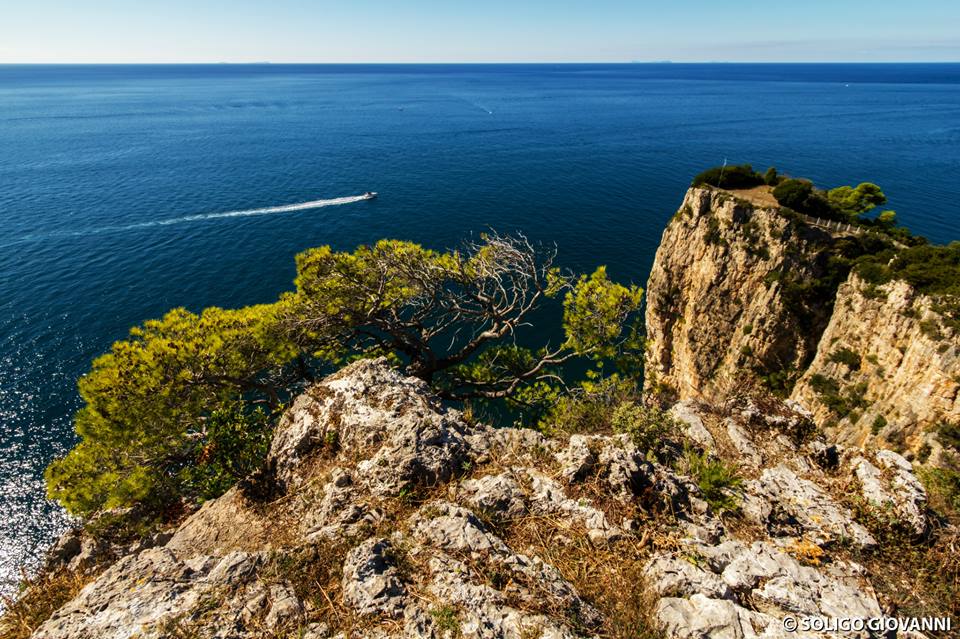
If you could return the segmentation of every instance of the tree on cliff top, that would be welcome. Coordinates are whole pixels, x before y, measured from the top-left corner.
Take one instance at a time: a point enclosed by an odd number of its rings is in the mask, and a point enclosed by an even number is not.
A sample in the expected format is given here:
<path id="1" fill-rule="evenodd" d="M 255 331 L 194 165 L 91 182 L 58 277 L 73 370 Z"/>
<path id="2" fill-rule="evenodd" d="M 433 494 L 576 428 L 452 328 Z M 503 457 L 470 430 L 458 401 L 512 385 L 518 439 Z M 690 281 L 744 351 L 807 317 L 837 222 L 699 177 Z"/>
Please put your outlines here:
<path id="1" fill-rule="evenodd" d="M 211 308 L 198 315 L 179 308 L 132 331 L 129 339 L 116 343 L 79 382 L 84 405 L 74 421 L 81 442 L 63 458 L 53 462 L 47 470 L 48 492 L 73 512 L 87 515 L 100 509 L 142 503 L 157 507 L 213 496 L 257 466 L 264 454 L 264 430 L 286 402 L 319 374 L 358 357 L 385 355 L 408 373 L 430 382 L 441 396 L 451 399 L 528 399 L 550 393 L 531 391 L 562 386 L 557 369 L 573 358 L 621 362 L 640 357 L 638 331 L 641 289 L 611 282 L 602 266 L 589 276 L 564 273 L 554 266 L 555 251 L 535 247 L 524 238 L 491 234 L 464 246 L 461 251 L 435 252 L 409 242 L 386 240 L 346 253 L 324 246 L 298 255 L 296 291 L 283 295 L 277 303 L 230 310 Z M 551 297 L 562 297 L 562 344 L 525 348 L 516 342 L 517 332 L 530 324 L 531 316 Z"/>
<path id="2" fill-rule="evenodd" d="M 887 199 L 880 187 L 872 183 L 862 183 L 855 187 L 843 186 L 832 189 L 827 193 L 828 200 L 837 209 L 851 218 L 855 218 L 865 214 L 874 209 L 875 207 L 886 203 Z"/>

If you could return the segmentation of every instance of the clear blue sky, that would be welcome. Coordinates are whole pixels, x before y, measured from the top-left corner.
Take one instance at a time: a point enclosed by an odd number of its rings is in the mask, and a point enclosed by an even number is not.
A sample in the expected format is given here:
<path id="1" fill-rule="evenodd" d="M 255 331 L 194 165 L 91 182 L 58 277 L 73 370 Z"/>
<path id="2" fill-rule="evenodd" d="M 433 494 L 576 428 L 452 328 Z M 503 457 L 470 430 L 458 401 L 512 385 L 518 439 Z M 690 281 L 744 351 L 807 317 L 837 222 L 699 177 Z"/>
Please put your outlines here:
<path id="1" fill-rule="evenodd" d="M 635 61 L 960 61 L 960 0 L 808 0 L 800 1 L 648 0 L 271 0 L 0 0 L 0 62 L 378 62 Z"/>

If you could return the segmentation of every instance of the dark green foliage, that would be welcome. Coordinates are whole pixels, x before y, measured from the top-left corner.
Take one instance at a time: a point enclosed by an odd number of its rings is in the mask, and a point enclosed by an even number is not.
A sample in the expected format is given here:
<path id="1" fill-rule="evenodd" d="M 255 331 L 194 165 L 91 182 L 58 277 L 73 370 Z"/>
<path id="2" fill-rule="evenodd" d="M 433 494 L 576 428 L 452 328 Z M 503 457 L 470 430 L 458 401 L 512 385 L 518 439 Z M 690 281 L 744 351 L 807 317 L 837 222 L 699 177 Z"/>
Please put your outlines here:
<path id="1" fill-rule="evenodd" d="M 933 340 L 937 341 L 943 338 L 938 322 L 933 319 L 927 319 L 919 322 L 919 328 L 923 334 Z"/>
<path id="2" fill-rule="evenodd" d="M 729 189 L 744 189 L 764 184 L 764 177 L 760 174 L 753 170 L 752 166 L 748 164 L 742 165 L 731 165 L 711 168 L 697 175 L 693 180 L 691 185 L 695 187 L 706 185 Z"/>
<path id="3" fill-rule="evenodd" d="M 885 417 L 881 415 L 877 415 L 871 425 L 871 430 L 872 434 L 877 435 L 883 428 L 887 426 L 887 421 Z"/>
<path id="4" fill-rule="evenodd" d="M 206 421 L 206 436 L 195 443 L 193 459 L 187 460 L 178 476 L 179 494 L 202 500 L 214 498 L 222 494 L 235 483 L 260 469 L 269 447 L 272 433 L 272 416 L 259 407 L 252 409 L 238 402 L 213 411 Z"/>
<path id="5" fill-rule="evenodd" d="M 802 213 L 807 200 L 813 192 L 813 184 L 807 180 L 793 179 L 786 179 L 773 189 L 772 193 L 774 197 L 780 205 L 785 206 Z"/>
<path id="6" fill-rule="evenodd" d="M 960 453 L 960 424 L 952 423 L 943 423 L 937 427 L 937 437 L 941 444 Z"/>
<path id="7" fill-rule="evenodd" d="M 863 398 L 867 388 L 865 383 L 861 383 L 842 389 L 837 381 L 820 374 L 816 374 L 811 377 L 809 382 L 812 389 L 817 393 L 822 404 L 823 404 L 841 418 L 848 417 L 856 411 L 868 408 L 870 404 Z"/>
<path id="8" fill-rule="evenodd" d="M 705 240 L 707 244 L 714 245 L 726 246 L 727 243 L 722 234 L 720 224 L 716 217 L 710 216 L 707 221 L 707 232 L 705 235 Z"/>
<path id="9" fill-rule="evenodd" d="M 848 348 L 842 348 L 831 353 L 828 359 L 829 361 L 846 365 L 851 371 L 858 371 L 861 366 L 861 358 L 856 352 Z"/>
<path id="10" fill-rule="evenodd" d="M 811 388 L 816 392 L 821 395 L 830 393 L 835 395 L 839 390 L 839 385 L 836 381 L 821 374 L 817 373 L 812 376 L 809 381 Z"/>
<path id="11" fill-rule="evenodd" d="M 676 420 L 664 411 L 656 407 L 648 407 L 636 402 L 627 402 L 617 407 L 612 416 L 612 426 L 614 432 L 627 434 L 639 450 L 646 452 L 658 452 L 668 441 L 677 439 L 681 430 Z"/>
<path id="12" fill-rule="evenodd" d="M 739 504 L 737 492 L 743 482 L 737 474 L 735 467 L 718 459 L 711 458 L 708 453 L 699 453 L 691 449 L 687 449 L 685 457 L 690 473 L 696 481 L 706 500 L 717 513 L 736 510 Z"/>
<path id="13" fill-rule="evenodd" d="M 778 185 L 783 178 L 779 176 L 776 168 L 772 166 L 766 170 L 763 176 L 764 183 L 770 186 L 774 186 Z"/>
<path id="14" fill-rule="evenodd" d="M 858 261 L 856 269 L 859 276 L 869 283 L 879 285 L 894 280 L 904 280 L 921 293 L 931 295 L 945 295 L 960 297 L 960 242 L 954 242 L 946 246 L 924 245 L 911 247 L 897 252 L 890 250 L 863 257 Z"/>
<path id="15" fill-rule="evenodd" d="M 772 370 L 754 370 L 763 385 L 775 396 L 783 399 L 788 398 L 801 374 L 793 366 Z"/>

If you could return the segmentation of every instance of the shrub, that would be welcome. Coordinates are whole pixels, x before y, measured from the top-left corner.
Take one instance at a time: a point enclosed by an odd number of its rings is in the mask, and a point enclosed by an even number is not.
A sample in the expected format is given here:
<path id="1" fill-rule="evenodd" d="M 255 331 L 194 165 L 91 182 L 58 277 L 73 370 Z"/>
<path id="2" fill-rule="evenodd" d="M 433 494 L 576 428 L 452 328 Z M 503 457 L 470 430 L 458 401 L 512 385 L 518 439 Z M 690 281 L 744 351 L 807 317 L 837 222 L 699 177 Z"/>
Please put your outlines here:
<path id="1" fill-rule="evenodd" d="M 461 625 L 457 609 L 449 605 L 443 605 L 443 606 L 431 609 L 429 613 L 433 620 L 436 627 L 444 636 L 461 637 Z"/>
<path id="2" fill-rule="evenodd" d="M 814 374 L 809 381 L 811 387 L 818 395 L 820 402 L 841 418 L 851 416 L 856 411 L 868 408 L 869 404 L 864 397 L 867 387 L 865 383 L 859 383 L 841 391 L 839 383 L 835 380 L 819 374 Z"/>
<path id="3" fill-rule="evenodd" d="M 764 177 L 758 173 L 749 164 L 714 167 L 699 174 L 694 178 L 691 185 L 695 187 L 704 185 L 704 184 L 722 188 L 733 189 L 750 188 L 764 184 Z"/>
<path id="4" fill-rule="evenodd" d="M 206 437 L 195 442 L 193 460 L 185 465 L 180 474 L 181 492 L 185 495 L 194 496 L 200 500 L 215 498 L 228 490 L 233 484 L 260 469 L 268 451 L 272 432 L 272 416 L 261 408 L 247 410 L 240 402 L 212 411 L 206 423 Z"/>
<path id="5" fill-rule="evenodd" d="M 821 395 L 830 393 L 835 394 L 839 392 L 839 386 L 836 381 L 821 374 L 818 373 L 811 376 L 809 383 L 812 389 L 816 392 Z"/>
<path id="6" fill-rule="evenodd" d="M 776 167 L 771 166 L 766 171 L 763 176 L 764 183 L 770 186 L 775 186 L 779 184 L 782 178 L 778 174 Z"/>
<path id="7" fill-rule="evenodd" d="M 667 441 L 677 438 L 681 430 L 675 419 L 661 409 L 654 407 L 646 407 L 635 402 L 626 402 L 615 409 L 612 418 L 612 427 L 614 432 L 627 434 L 638 449 L 647 452 L 658 452 Z"/>
<path id="8" fill-rule="evenodd" d="M 919 322 L 919 327 L 922 334 L 935 341 L 938 341 L 943 338 L 939 325 L 937 321 L 933 319 L 927 319 Z"/>
<path id="9" fill-rule="evenodd" d="M 924 467 L 917 472 L 930 497 L 931 506 L 941 515 L 960 513 L 960 472 L 954 469 L 944 468 Z"/>
<path id="10" fill-rule="evenodd" d="M 946 246 L 924 245 L 909 247 L 898 252 L 886 251 L 864 256 L 857 261 L 855 270 L 860 277 L 871 284 L 880 285 L 893 280 L 904 280 L 920 293 L 935 296 L 960 297 L 960 242 L 954 242 Z M 945 309 L 949 315 L 953 308 L 949 303 Z"/>
<path id="11" fill-rule="evenodd" d="M 578 389 L 568 395 L 558 397 L 539 423 L 537 428 L 548 433 L 583 434 L 598 433 L 607 433 L 613 431 L 614 415 L 619 407 L 639 402 L 639 390 L 634 382 L 613 376 L 597 382 L 586 382 Z M 621 419 L 627 419 L 625 414 Z"/>
<path id="12" fill-rule="evenodd" d="M 685 456 L 691 474 L 696 481 L 706 500 L 714 510 L 719 513 L 738 509 L 739 501 L 735 491 L 741 486 L 742 482 L 736 472 L 735 467 L 720 460 L 711 458 L 708 453 L 698 453 L 691 449 L 687 449 Z"/>
<path id="13" fill-rule="evenodd" d="M 952 423 L 942 423 L 937 428 L 937 437 L 942 445 L 960 452 L 960 424 Z"/>
<path id="14" fill-rule="evenodd" d="M 871 425 L 871 431 L 873 435 L 879 434 L 882 429 L 887 426 L 888 423 L 885 417 L 881 415 L 877 415 L 873 421 Z"/>
<path id="15" fill-rule="evenodd" d="M 716 217 L 710 217 L 707 222 L 707 232 L 705 235 L 705 240 L 707 244 L 725 246 L 727 243 L 722 234 L 720 224 Z"/>
<path id="16" fill-rule="evenodd" d="M 858 371 L 861 367 L 861 358 L 856 352 L 848 348 L 842 348 L 831 353 L 828 359 L 831 362 L 840 363 L 846 366 L 852 371 Z"/>
<path id="17" fill-rule="evenodd" d="M 773 189 L 772 193 L 774 197 L 780 205 L 802 212 L 805 206 L 806 201 L 813 191 L 813 187 L 812 183 L 806 180 L 794 179 L 786 179 Z"/>

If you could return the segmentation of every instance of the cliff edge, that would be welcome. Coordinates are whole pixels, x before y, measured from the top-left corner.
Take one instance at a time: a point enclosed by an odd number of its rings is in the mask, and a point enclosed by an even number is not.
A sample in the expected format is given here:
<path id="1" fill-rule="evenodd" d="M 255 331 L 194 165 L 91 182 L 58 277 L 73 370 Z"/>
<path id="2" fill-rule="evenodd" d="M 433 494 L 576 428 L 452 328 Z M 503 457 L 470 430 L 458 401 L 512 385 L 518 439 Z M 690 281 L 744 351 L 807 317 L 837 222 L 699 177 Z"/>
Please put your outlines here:
<path id="1" fill-rule="evenodd" d="M 804 368 L 813 356 L 832 309 L 832 296 L 817 294 L 816 287 L 829 277 L 836 240 L 829 233 L 793 222 L 774 207 L 757 206 L 726 191 L 705 187 L 690 189 L 663 234 L 648 283 L 646 321 L 648 344 L 645 368 L 646 388 L 669 393 L 679 398 L 712 401 L 728 397 L 739 385 L 761 376 L 772 376 Z"/>
<path id="2" fill-rule="evenodd" d="M 935 427 L 945 424 L 960 424 L 960 335 L 943 317 L 930 297 L 918 293 L 905 281 L 894 281 L 876 288 L 854 275 L 838 289 L 835 311 L 821 338 L 815 357 L 793 390 L 792 397 L 813 412 L 816 422 L 823 425 L 833 440 L 861 447 L 877 445 L 908 451 L 924 462 L 942 466 L 946 454 Z"/>
<path id="3" fill-rule="evenodd" d="M 943 447 L 939 433 L 960 423 L 960 340 L 955 321 L 943 314 L 944 298 L 922 294 L 904 280 L 895 278 L 879 286 L 863 281 L 853 268 L 857 257 L 893 250 L 896 244 L 848 227 L 832 233 L 778 207 L 758 205 L 717 188 L 691 188 L 663 235 L 648 285 L 646 389 L 683 399 L 720 403 L 756 385 L 791 399 L 812 413 L 814 421 L 836 442 L 867 448 L 876 445 L 892 448 L 914 459 L 940 467 L 955 462 L 955 453 Z"/>
<path id="4" fill-rule="evenodd" d="M 678 442 L 739 463 L 742 479 L 717 494 L 681 464 L 667 465 L 647 456 L 627 434 L 549 438 L 528 429 L 495 429 L 473 422 L 436 400 L 421 381 L 401 375 L 382 360 L 363 360 L 312 387 L 291 405 L 274 435 L 266 472 L 209 502 L 174 530 L 120 553 L 120 558 L 90 575 L 90 582 L 31 635 L 36 639 L 158 637 L 510 637 L 666 636 L 676 638 L 782 636 L 782 615 L 879 616 L 887 605 L 857 555 L 873 552 L 879 542 L 855 516 L 848 486 L 859 476 L 857 496 L 902 514 L 909 535 L 922 535 L 928 526 L 924 492 L 906 460 L 892 452 L 864 456 L 832 447 L 814 435 L 808 417 L 783 404 L 742 401 L 712 408 L 687 402 L 674 406 Z M 51 559 L 76 567 L 84 563 L 80 543 Z M 727 496 L 740 505 L 741 517 L 725 516 Z"/>

